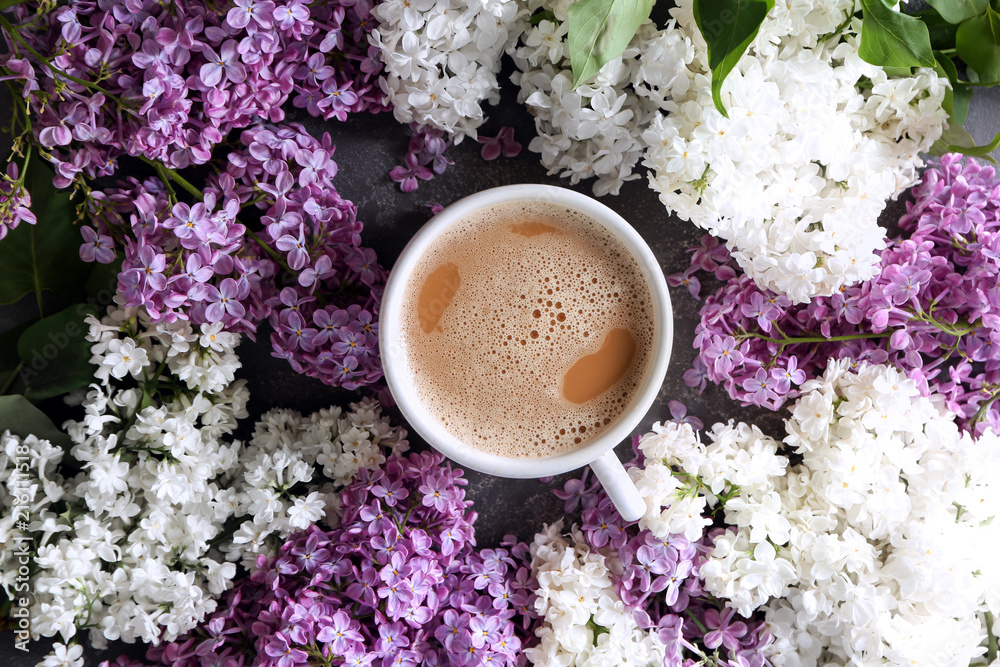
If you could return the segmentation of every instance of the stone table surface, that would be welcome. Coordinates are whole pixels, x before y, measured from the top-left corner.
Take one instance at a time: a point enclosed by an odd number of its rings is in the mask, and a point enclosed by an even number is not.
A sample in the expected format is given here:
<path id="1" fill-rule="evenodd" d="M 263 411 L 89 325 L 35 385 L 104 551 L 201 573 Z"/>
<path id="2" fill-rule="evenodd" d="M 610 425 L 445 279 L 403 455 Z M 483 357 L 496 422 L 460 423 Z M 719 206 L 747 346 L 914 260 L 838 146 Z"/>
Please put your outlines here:
<path id="1" fill-rule="evenodd" d="M 447 153 L 456 164 L 412 193 L 402 193 L 387 175 L 392 167 L 402 163 L 408 140 L 406 130 L 388 114 L 355 116 L 344 123 L 325 123 L 299 114 L 289 118 L 303 123 L 316 137 L 328 131 L 337 147 L 334 157 L 340 167 L 335 183 L 341 195 L 357 204 L 359 220 L 364 221 L 363 244 L 376 250 L 382 265 L 389 268 L 411 236 L 430 218 L 429 203 L 447 205 L 467 195 L 496 186 L 519 183 L 567 184 L 565 180 L 547 174 L 537 155 L 526 149 L 534 134 L 532 118 L 516 102 L 511 84 L 507 83 L 500 106 L 488 109 L 489 119 L 482 129 L 483 135 L 494 136 L 501 126 L 512 125 L 525 149 L 517 158 L 485 162 L 479 155 L 479 145 L 469 139 Z M 642 421 L 637 432 L 646 432 L 654 421 L 669 419 L 668 400 L 679 400 L 707 424 L 731 419 L 754 422 L 769 434 L 780 437 L 782 415 L 761 409 L 740 407 L 719 388 L 711 385 L 703 395 L 685 385 L 681 377 L 696 355 L 692 346 L 699 305 L 684 289 L 671 289 L 675 328 L 671 364 L 657 400 Z M 551 481 L 501 479 L 467 471 L 468 495 L 479 514 L 477 539 L 481 546 L 495 545 L 509 532 L 527 540 L 546 523 L 562 518 L 561 503 L 551 493 L 567 476 Z M 257 343 L 246 340 L 238 350 L 243 366 L 239 375 L 249 381 L 251 419 L 274 407 L 288 407 L 307 413 L 332 404 L 344 404 L 364 394 L 334 389 L 293 372 L 286 362 L 271 357 L 267 334 L 262 331 Z M 601 199 L 628 220 L 651 246 L 667 276 L 688 267 L 686 249 L 696 244 L 703 232 L 666 211 L 640 171 L 641 177 L 624 185 L 619 195 Z M 976 91 L 966 126 L 979 142 L 988 141 L 1000 127 L 1000 89 Z M 0 642 L 0 656 L 9 667 L 30 667 L 48 651 L 48 641 L 33 642 L 29 654 L 14 650 L 12 634 Z M 31 299 L 0 308 L 0 334 L 33 314 L 34 304 Z M 113 646 L 107 651 L 87 651 L 87 665 L 127 652 L 139 658 L 138 647 Z M 888 227 L 904 209 L 901 201 L 890 202 L 881 220 Z M 623 461 L 631 457 L 627 441 L 616 449 Z M 0 98 L 0 117 L 8 116 L 10 100 Z M 582 183 L 572 188 L 590 194 L 590 183 Z M 419 438 L 411 434 L 411 442 L 421 445 Z"/>

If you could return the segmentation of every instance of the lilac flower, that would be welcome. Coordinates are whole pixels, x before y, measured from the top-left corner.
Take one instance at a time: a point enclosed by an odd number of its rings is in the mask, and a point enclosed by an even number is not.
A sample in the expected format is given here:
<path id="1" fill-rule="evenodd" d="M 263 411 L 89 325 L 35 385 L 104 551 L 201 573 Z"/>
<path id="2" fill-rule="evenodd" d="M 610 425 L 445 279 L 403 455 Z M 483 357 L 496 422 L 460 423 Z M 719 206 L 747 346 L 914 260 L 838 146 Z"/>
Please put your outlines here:
<path id="1" fill-rule="evenodd" d="M 264 649 L 265 654 L 275 659 L 274 663 L 275 667 L 294 667 L 298 665 L 304 665 L 308 664 L 308 654 L 300 649 L 294 647 L 290 644 L 288 639 L 282 633 L 276 633 L 269 640 Z"/>
<path id="2" fill-rule="evenodd" d="M 613 548 L 619 548 L 625 535 L 620 523 L 621 520 L 616 511 L 609 504 L 603 507 L 599 506 L 585 510 L 582 517 L 583 521 L 581 528 L 588 536 L 594 545 L 599 548 L 609 545 Z"/>
<path id="3" fill-rule="evenodd" d="M 765 332 L 770 332 L 771 328 L 771 320 L 780 312 L 774 303 L 770 299 L 766 299 L 762 293 L 755 293 L 750 295 L 749 300 L 741 305 L 742 314 L 746 317 L 756 320 L 761 330 Z"/>
<path id="4" fill-rule="evenodd" d="M 203 47 L 203 53 L 207 62 L 201 68 L 199 75 L 203 84 L 208 87 L 213 87 L 218 85 L 224 77 L 232 83 L 241 83 L 246 80 L 246 69 L 240 61 L 236 40 L 227 40 L 221 47 L 219 55 L 208 46 Z"/>
<path id="5" fill-rule="evenodd" d="M 301 32 L 300 31 L 312 22 L 309 21 L 310 14 L 309 9 L 299 0 L 290 0 L 287 4 L 278 6 L 273 10 L 272 15 L 277 26 L 280 30 Z"/>
<path id="6" fill-rule="evenodd" d="M 291 549 L 290 553 L 297 557 L 305 571 L 311 574 L 318 568 L 329 561 L 331 553 L 328 549 L 324 548 L 329 542 L 322 539 L 318 533 L 313 533 L 306 541 L 304 545 L 299 545 Z"/>
<path id="7" fill-rule="evenodd" d="M 346 120 L 348 112 L 357 104 L 359 97 L 352 89 L 354 83 L 350 82 L 345 82 L 339 85 L 333 81 L 325 81 L 321 87 L 326 96 L 325 100 L 332 116 L 340 120 Z"/>
<path id="8" fill-rule="evenodd" d="M 326 58 L 323 53 L 313 53 L 298 70 L 297 77 L 306 79 L 314 85 L 318 85 L 335 74 L 335 69 L 326 64 Z"/>
<path id="9" fill-rule="evenodd" d="M 287 234 L 276 240 L 275 244 L 278 249 L 288 253 L 287 258 L 288 264 L 291 269 L 297 271 L 303 268 L 309 263 L 310 257 L 307 243 L 305 239 L 305 225 L 300 225 L 297 237 Z"/>
<path id="10" fill-rule="evenodd" d="M 362 521 L 368 523 L 368 531 L 369 535 L 373 536 L 384 533 L 394 527 L 393 522 L 382 509 L 378 501 L 374 501 L 372 504 L 362 507 L 359 515 Z"/>
<path id="11" fill-rule="evenodd" d="M 667 404 L 672 417 L 672 421 L 682 424 L 689 424 L 694 430 L 702 430 L 704 426 L 703 422 L 698 417 L 691 415 L 687 415 L 687 407 L 681 402 L 676 400 L 672 400 Z"/>
<path id="12" fill-rule="evenodd" d="M 335 171 L 336 167 L 331 168 L 331 163 L 330 154 L 323 149 L 312 151 L 301 149 L 295 151 L 295 161 L 302 169 L 299 174 L 298 183 L 303 188 L 318 181 L 326 170 Z"/>
<path id="13" fill-rule="evenodd" d="M 377 258 L 375 252 L 369 248 L 359 248 L 352 251 L 347 263 L 357 273 L 361 282 L 367 285 L 373 284 L 377 280 L 378 270 Z"/>
<path id="14" fill-rule="evenodd" d="M 109 236 L 100 234 L 91 227 L 83 226 L 81 229 L 81 233 L 84 239 L 84 243 L 80 249 L 80 256 L 83 261 L 88 262 L 92 262 L 96 261 L 105 264 L 111 263 L 115 259 L 114 244 L 113 240 Z"/>
<path id="15" fill-rule="evenodd" d="M 354 583 L 350 583 L 345 592 L 348 597 L 369 607 L 376 607 L 378 598 L 376 592 L 376 585 L 381 581 L 376 570 L 372 569 L 365 569 Z"/>
<path id="16" fill-rule="evenodd" d="M 568 514 L 576 511 L 581 505 L 585 509 L 596 506 L 598 497 L 595 491 L 599 486 L 599 483 L 595 482 L 588 488 L 584 479 L 573 478 L 567 481 L 564 486 L 563 490 L 553 490 L 554 495 L 564 501 L 564 512 Z"/>
<path id="17" fill-rule="evenodd" d="M 496 137 L 487 137 L 480 134 L 476 140 L 483 145 L 481 152 L 482 159 L 490 161 L 496 159 L 502 155 L 507 158 L 512 158 L 517 156 L 521 151 L 521 144 L 514 139 L 514 131 L 513 127 L 505 127 L 501 129 Z"/>
<path id="18" fill-rule="evenodd" d="M 744 379 L 742 385 L 743 389 L 749 394 L 751 403 L 755 405 L 769 405 L 778 400 L 778 395 L 775 390 L 778 382 L 765 368 L 758 368 L 754 376 Z"/>
<path id="19" fill-rule="evenodd" d="M 162 291 L 166 286 L 166 278 L 163 273 L 166 267 L 166 258 L 161 254 L 157 253 L 153 247 L 149 246 L 143 246 L 138 253 L 138 258 L 141 266 L 143 277 L 147 285 L 152 289 L 158 291 Z"/>
<path id="20" fill-rule="evenodd" d="M 272 13 L 274 9 L 274 3 L 269 0 L 260 1 L 254 0 L 234 0 L 234 7 L 229 10 L 226 17 L 226 21 L 232 28 L 246 28 L 252 20 L 259 28 L 270 28 L 272 24 Z"/>
<path id="21" fill-rule="evenodd" d="M 329 648 L 334 652 L 342 655 L 354 648 L 353 644 L 360 644 L 365 640 L 358 630 L 359 624 L 351 619 L 349 615 L 343 610 L 337 610 L 330 618 L 330 622 L 322 627 L 316 636 L 317 641 L 328 643 Z"/>
<path id="22" fill-rule="evenodd" d="M 740 639 L 747 634 L 748 626 L 742 621 L 731 622 L 736 612 L 733 608 L 727 608 L 720 614 L 718 610 L 710 609 L 705 612 L 704 619 L 704 625 L 712 630 L 704 636 L 703 642 L 708 649 L 715 649 L 722 645 L 731 652 L 740 647 Z"/>
<path id="23" fill-rule="evenodd" d="M 393 507 L 399 502 L 407 498 L 409 493 L 401 482 L 393 482 L 386 485 L 374 485 L 371 490 L 372 494 L 383 501 L 389 507 Z"/>
<path id="24" fill-rule="evenodd" d="M 392 180 L 400 184 L 401 190 L 408 193 L 417 189 L 418 185 L 418 179 L 423 180 L 428 180 L 432 177 L 433 173 L 430 169 L 423 165 L 419 164 L 417 156 L 412 153 L 406 155 L 405 166 L 398 166 L 393 168 L 390 172 L 390 176 Z"/>
<path id="25" fill-rule="evenodd" d="M 79 107 L 75 105 L 68 106 L 63 104 L 60 109 L 69 111 L 60 116 L 52 111 L 46 112 L 43 118 L 51 119 L 38 134 L 38 141 L 43 146 L 51 148 L 69 145 L 73 140 L 71 129 L 79 119 Z"/>
<path id="26" fill-rule="evenodd" d="M 428 479 L 417 488 L 422 495 L 421 504 L 426 507 L 431 507 L 440 512 L 445 512 L 457 496 L 452 490 L 448 484 L 448 480 L 442 477 Z"/>
<path id="27" fill-rule="evenodd" d="M 774 391 L 779 394 L 786 394 L 793 384 L 799 385 L 806 381 L 806 372 L 798 367 L 799 360 L 795 357 L 789 357 L 787 362 L 784 368 L 775 368 L 771 370 L 771 376 L 779 383 L 774 387 Z"/>
<path id="28" fill-rule="evenodd" d="M 686 370 L 682 376 L 684 381 L 687 386 L 696 388 L 700 391 L 704 391 L 710 376 L 706 373 L 706 369 L 700 358 L 696 358 L 694 364 L 693 368 Z"/>
<path id="29" fill-rule="evenodd" d="M 915 298 L 919 294 L 922 284 L 927 282 L 931 277 L 929 271 L 915 266 L 906 266 L 893 273 L 889 283 L 882 288 L 883 295 L 890 298 L 894 305 L 900 306 Z"/>
<path id="30" fill-rule="evenodd" d="M 462 632 L 468 628 L 469 614 L 462 614 L 452 609 L 445 611 L 441 623 L 435 631 L 434 636 L 449 652 L 452 651 L 452 645 L 455 640 Z"/>
<path id="31" fill-rule="evenodd" d="M 208 294 L 206 300 L 209 304 L 205 312 L 206 319 L 210 322 L 223 322 L 227 315 L 232 318 L 239 319 L 244 318 L 246 311 L 239 299 L 239 293 L 236 281 L 231 278 L 225 278 L 217 289 L 214 285 L 208 286 Z"/>
<path id="32" fill-rule="evenodd" d="M 683 286 L 688 290 L 692 297 L 699 300 L 700 296 L 701 282 L 695 274 L 698 268 L 694 267 L 690 267 L 684 271 L 667 276 L 666 280 L 669 285 L 673 287 Z"/>
<path id="33" fill-rule="evenodd" d="M 416 155 L 421 165 L 430 165 L 434 174 L 441 175 L 446 171 L 447 167 L 453 165 L 453 161 L 446 157 L 445 152 L 451 146 L 449 142 L 440 131 L 429 128 L 421 128 L 415 136 L 411 139 L 409 152 Z"/>
<path id="34" fill-rule="evenodd" d="M 787 299 L 762 291 L 745 276 L 733 274 L 724 285 L 704 302 L 695 336 L 700 352 L 684 381 L 703 390 L 706 379 L 722 384 L 734 399 L 775 409 L 798 395 L 800 384 L 822 373 L 828 358 L 850 358 L 860 362 L 894 364 L 915 381 L 922 394 L 939 393 L 967 427 L 975 430 L 979 401 L 979 387 L 1000 383 L 1000 349 L 992 341 L 1000 323 L 988 317 L 1000 304 L 1000 189 L 995 169 L 947 155 L 925 172 L 899 225 L 904 234 L 890 241 L 881 254 L 881 274 L 871 282 L 847 287 L 832 296 L 793 306 Z M 692 268 L 716 272 L 731 262 L 719 244 L 707 241 L 692 253 Z M 979 419 L 1000 419 L 1000 402 L 994 402 Z M 965 369 L 965 358 L 982 365 L 975 373 Z M 759 374 L 768 370 L 771 381 Z"/>
<path id="35" fill-rule="evenodd" d="M 716 374 L 727 374 L 737 365 L 743 362 L 744 356 L 734 336 L 725 336 L 714 336 L 712 342 L 704 351 L 705 358 L 711 362 Z"/>
<path id="36" fill-rule="evenodd" d="M 470 618 L 469 629 L 473 645 L 482 648 L 490 647 L 499 641 L 501 624 L 500 619 L 496 616 L 481 616 L 477 615 Z"/>

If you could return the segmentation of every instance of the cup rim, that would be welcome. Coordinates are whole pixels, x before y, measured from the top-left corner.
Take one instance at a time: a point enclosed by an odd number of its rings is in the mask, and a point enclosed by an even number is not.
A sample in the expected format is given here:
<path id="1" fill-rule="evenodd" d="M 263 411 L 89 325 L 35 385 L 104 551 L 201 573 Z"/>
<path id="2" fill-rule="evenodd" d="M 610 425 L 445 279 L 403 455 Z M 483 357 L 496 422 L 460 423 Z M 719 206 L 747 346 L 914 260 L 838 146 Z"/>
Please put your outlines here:
<path id="1" fill-rule="evenodd" d="M 624 218 L 601 202 L 568 188 L 539 184 L 520 184 L 493 188 L 470 195 L 446 207 L 417 231 L 404 248 L 392 269 L 385 285 L 379 320 L 379 346 L 385 379 L 399 409 L 409 424 L 430 446 L 462 466 L 495 476 L 511 478 L 536 478 L 564 473 L 587 465 L 623 441 L 641 421 L 657 398 L 666 374 L 673 342 L 673 318 L 670 297 L 660 264 L 647 243 Z M 598 436 L 578 449 L 547 457 L 526 459 L 507 458 L 484 452 L 464 443 L 443 428 L 414 395 L 405 352 L 400 344 L 402 299 L 411 275 L 418 262 L 433 242 L 457 221 L 480 209 L 513 201 L 543 201 L 570 207 L 588 215 L 615 235 L 639 263 L 651 292 L 654 328 L 651 360 L 639 389 L 618 420 Z"/>

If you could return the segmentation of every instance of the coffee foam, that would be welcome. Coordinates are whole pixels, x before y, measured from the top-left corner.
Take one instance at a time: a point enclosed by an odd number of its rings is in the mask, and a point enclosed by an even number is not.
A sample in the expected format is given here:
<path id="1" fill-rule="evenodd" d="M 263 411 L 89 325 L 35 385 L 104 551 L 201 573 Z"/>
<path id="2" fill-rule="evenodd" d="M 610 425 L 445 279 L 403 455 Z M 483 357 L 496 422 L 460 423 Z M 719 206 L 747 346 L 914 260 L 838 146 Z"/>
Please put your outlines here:
<path id="1" fill-rule="evenodd" d="M 586 214 L 544 203 L 518 202 L 494 206 L 471 214 L 445 231 L 419 260 L 405 290 L 401 342 L 407 353 L 412 381 L 417 397 L 444 428 L 465 444 L 495 455 L 511 458 L 534 458 L 554 455 L 579 448 L 612 425 L 629 404 L 645 374 L 651 357 L 654 325 L 650 290 L 637 261 L 620 241 Z M 613 331 L 625 328 L 635 342 L 634 358 L 619 381 L 597 397 L 577 405 L 564 396 L 562 383 L 567 371 L 583 357 L 597 353 Z"/>

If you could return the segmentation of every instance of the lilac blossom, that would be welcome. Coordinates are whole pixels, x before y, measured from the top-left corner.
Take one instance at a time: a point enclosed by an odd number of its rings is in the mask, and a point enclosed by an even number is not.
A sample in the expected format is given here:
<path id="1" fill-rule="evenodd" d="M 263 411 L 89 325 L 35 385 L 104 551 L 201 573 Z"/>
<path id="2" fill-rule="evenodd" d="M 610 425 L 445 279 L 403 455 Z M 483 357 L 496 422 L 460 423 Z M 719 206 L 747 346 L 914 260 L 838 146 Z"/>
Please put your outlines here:
<path id="1" fill-rule="evenodd" d="M 665 539 L 658 538 L 635 522 L 624 523 L 600 485 L 595 485 L 582 492 L 584 479 L 570 479 L 556 495 L 562 499 L 572 498 L 584 507 L 579 528 L 589 548 L 617 561 L 609 570 L 616 591 L 641 628 L 657 629 L 659 637 L 666 646 L 666 665 L 695 664 L 697 658 L 717 652 L 718 665 L 768 664 L 764 658 L 766 647 L 773 641 L 761 617 L 743 618 L 704 591 L 698 570 L 713 548 L 714 537 L 719 531 L 709 531 L 694 543 L 681 534 L 670 535 Z M 641 455 L 636 438 L 632 445 L 637 458 L 625 465 L 629 467 L 639 463 Z M 672 407 L 682 420 L 687 409 L 681 404 Z"/>
<path id="2" fill-rule="evenodd" d="M 514 667 L 525 643 L 534 639 L 533 589 L 536 585 L 525 562 L 528 547 L 508 539 L 499 548 L 476 551 L 471 503 L 465 500 L 463 472 L 451 468 L 438 453 L 413 453 L 389 458 L 380 470 L 365 471 L 341 493 L 343 515 L 340 527 L 327 532 L 316 526 L 290 538 L 271 560 L 261 556 L 255 570 L 228 592 L 216 611 L 187 637 L 149 648 L 146 659 L 153 665 L 190 666 L 215 664 L 287 667 L 331 661 L 347 665 L 435 665 L 446 666 L 491 665 Z M 444 490 L 442 503 L 423 503 L 421 487 Z M 378 507 L 376 498 L 395 488 L 398 502 L 394 507 Z M 454 535 L 453 551 L 444 553 L 443 534 Z"/>
<path id="3" fill-rule="evenodd" d="M 939 393 L 966 428 L 1000 427 L 1000 320 L 994 314 L 1000 303 L 1000 182 L 993 167 L 956 155 L 946 155 L 925 171 L 898 225 L 902 231 L 881 253 L 881 274 L 871 281 L 845 288 L 832 296 L 793 306 L 786 298 L 763 291 L 744 275 L 737 275 L 723 246 L 708 240 L 692 252 L 691 270 L 709 272 L 725 283 L 704 301 L 694 343 L 699 352 L 693 368 L 683 376 L 688 385 L 704 388 L 706 379 L 723 385 L 735 400 L 776 409 L 799 395 L 799 388 L 805 380 L 821 375 L 829 358 L 888 363 L 902 369 L 924 394 Z"/>
<path id="4" fill-rule="evenodd" d="M 521 144 L 514 139 L 514 128 L 506 126 L 501 128 L 496 137 L 488 137 L 481 134 L 477 137 L 477 141 L 483 145 L 481 155 L 484 160 L 491 161 L 496 159 L 502 155 L 506 158 L 513 158 L 520 154 L 522 148 Z"/>
<path id="5" fill-rule="evenodd" d="M 349 113 L 387 110 L 378 81 L 382 64 L 371 56 L 368 34 L 376 26 L 367 2 L 306 3 L 296 0 L 277 4 L 269 0 L 236 0 L 227 11 L 205 1 L 163 4 L 152 0 L 111 0 L 102 3 L 68 2 L 43 13 L 36 0 L 13 7 L 8 14 L 18 36 L 33 52 L 5 32 L 7 47 L 0 60 L 3 75 L 22 79 L 36 141 L 49 148 L 59 188 L 82 176 L 90 179 L 114 174 L 119 156 L 148 157 L 176 170 L 211 160 L 213 150 L 230 132 L 251 126 L 258 121 L 283 122 L 287 100 L 324 119 L 345 119 Z"/>
<path id="6" fill-rule="evenodd" d="M 143 305 L 155 320 L 187 319 L 196 323 L 221 322 L 229 330 L 254 334 L 258 322 L 269 321 L 273 355 L 287 360 L 294 369 L 333 385 L 353 389 L 374 383 L 382 377 L 377 348 L 378 306 L 386 275 L 372 250 L 360 247 L 362 227 L 353 204 L 340 197 L 332 182 L 337 169 L 328 135 L 317 141 L 299 125 L 280 126 L 260 125 L 242 132 L 239 146 L 228 155 L 222 172 L 209 178 L 201 201 L 180 201 L 160 179 L 127 180 L 115 188 L 92 192 L 94 228 L 85 228 L 81 257 L 98 261 L 107 260 L 120 247 L 124 256 L 119 283 L 128 306 Z"/>
<path id="7" fill-rule="evenodd" d="M 412 123 L 410 127 L 411 137 L 403 166 L 394 167 L 390 172 L 390 179 L 400 184 L 400 189 L 404 192 L 412 192 L 418 188 L 420 180 L 428 180 L 443 173 L 453 162 L 445 156 L 446 149 L 450 146 L 450 142 L 440 130 Z"/>

